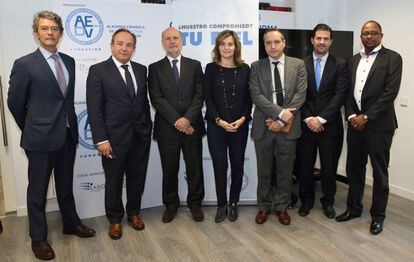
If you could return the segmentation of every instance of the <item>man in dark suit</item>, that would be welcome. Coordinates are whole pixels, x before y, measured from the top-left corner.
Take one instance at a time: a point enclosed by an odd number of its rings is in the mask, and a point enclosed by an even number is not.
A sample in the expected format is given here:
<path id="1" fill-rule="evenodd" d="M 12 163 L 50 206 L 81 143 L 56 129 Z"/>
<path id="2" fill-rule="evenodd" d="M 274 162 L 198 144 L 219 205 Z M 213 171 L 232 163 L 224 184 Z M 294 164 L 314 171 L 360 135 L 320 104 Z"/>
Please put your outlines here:
<path id="1" fill-rule="evenodd" d="M 80 237 L 91 237 L 95 235 L 95 231 L 81 224 L 80 220 L 77 214 L 73 194 L 73 169 L 78 138 L 77 119 L 75 112 L 74 105 L 75 63 L 73 58 L 57 51 L 57 47 L 63 32 L 62 20 L 57 14 L 47 11 L 43 11 L 36 14 L 33 21 L 33 33 L 39 44 L 39 48 L 34 52 L 16 60 L 11 71 L 8 98 L 8 105 L 11 112 L 22 132 L 21 145 L 29 160 L 28 173 L 27 206 L 28 211 L 30 235 L 32 240 L 32 249 L 36 257 L 42 259 L 53 259 L 55 255 L 53 250 L 47 241 L 47 227 L 45 213 L 46 197 L 51 171 L 54 170 L 57 198 L 62 217 L 64 234 L 75 234 Z"/>
<path id="2" fill-rule="evenodd" d="M 321 202 L 325 216 L 331 219 L 335 217 L 335 211 L 333 207 L 336 190 L 336 176 L 338 163 L 342 148 L 343 140 L 343 122 L 340 109 L 344 103 L 349 82 L 346 61 L 335 56 L 329 53 L 329 49 L 333 41 L 332 30 L 328 25 L 322 24 L 318 24 L 313 30 L 311 39 L 314 49 L 312 55 L 304 59 L 307 72 L 308 85 L 305 103 L 301 108 L 302 126 L 302 136 L 298 143 L 298 151 L 300 168 L 299 193 L 302 205 L 299 209 L 299 215 L 304 216 L 308 215 L 314 204 L 315 198 L 314 177 L 313 172 L 317 151 L 319 149 L 320 162 L 321 168 L 321 183 L 323 195 Z"/>
<path id="3" fill-rule="evenodd" d="M 389 181 L 388 167 L 390 159 L 390 149 L 394 132 L 397 127 L 397 123 L 394 106 L 394 101 L 397 96 L 401 82 L 402 68 L 402 58 L 398 53 L 382 46 L 381 41 L 383 36 L 380 24 L 375 21 L 367 21 L 361 29 L 361 40 L 364 48 L 350 60 L 349 67 L 351 86 L 345 106 L 348 123 L 348 131 L 347 135 L 348 149 L 346 169 L 349 183 L 349 188 L 347 200 L 347 210 L 335 219 L 340 223 L 361 216 L 363 207 L 362 202 L 365 184 L 367 158 L 370 157 L 373 173 L 373 196 L 370 212 L 372 220 L 370 228 L 370 232 L 375 235 L 382 232 L 389 192 Z"/>
<path id="4" fill-rule="evenodd" d="M 292 189 L 292 175 L 297 139 L 301 136 L 300 117 L 300 108 L 305 101 L 307 84 L 304 61 L 284 55 L 285 40 L 283 35 L 278 29 L 270 29 L 263 35 L 265 48 L 268 57 L 252 63 L 249 85 L 252 100 L 255 105 L 251 135 L 254 140 L 257 160 L 258 178 L 257 200 L 259 210 L 254 221 L 259 224 L 264 224 L 270 211 L 274 210 L 280 223 L 286 225 L 290 225 L 290 217 L 286 210 L 288 206 Z M 284 125 L 291 125 L 290 130 L 283 130 Z M 272 175 L 276 175 L 276 184 L 272 183 Z"/>
<path id="5" fill-rule="evenodd" d="M 105 202 L 106 216 L 110 223 L 108 235 L 113 239 L 119 239 L 122 235 L 121 222 L 125 212 L 122 197 L 124 173 L 126 177 L 126 191 L 127 195 L 126 212 L 132 227 L 136 230 L 144 230 L 145 224 L 139 216 L 141 204 L 141 199 L 144 189 L 149 156 L 151 132 L 152 127 L 149 104 L 147 96 L 147 71 L 146 67 L 130 60 L 136 48 L 136 36 L 126 29 L 120 28 L 113 34 L 110 45 L 112 53 L 112 57 L 91 67 L 87 79 L 87 107 L 93 140 L 102 156 L 102 163 L 105 174 Z"/>
<path id="6" fill-rule="evenodd" d="M 181 32 L 171 26 L 162 32 L 162 44 L 167 56 L 149 66 L 149 91 L 152 103 L 156 111 L 154 127 L 154 137 L 157 141 L 161 160 L 163 175 L 162 192 L 163 202 L 166 207 L 163 217 L 163 222 L 168 223 L 172 221 L 180 204 L 178 192 L 178 176 L 180 157 L 180 152 L 182 149 L 186 167 L 186 180 L 188 185 L 187 204 L 191 211 L 194 220 L 199 222 L 205 218 L 201 208 L 201 203 L 204 196 L 203 170 L 202 163 L 202 137 L 205 133 L 205 128 L 201 112 L 203 101 L 202 71 L 200 62 L 181 55 L 182 43 L 182 37 Z"/>

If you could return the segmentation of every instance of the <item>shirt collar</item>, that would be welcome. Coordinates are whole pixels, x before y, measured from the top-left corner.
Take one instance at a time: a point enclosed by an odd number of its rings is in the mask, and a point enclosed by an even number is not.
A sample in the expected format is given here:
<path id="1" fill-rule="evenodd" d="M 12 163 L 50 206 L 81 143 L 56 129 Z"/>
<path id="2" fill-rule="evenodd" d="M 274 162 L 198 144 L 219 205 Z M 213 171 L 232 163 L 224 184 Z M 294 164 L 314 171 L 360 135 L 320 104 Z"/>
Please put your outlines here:
<path id="1" fill-rule="evenodd" d="M 175 59 L 179 60 L 178 61 L 179 64 L 181 61 L 181 56 L 182 58 L 181 53 L 178 57 L 174 58 L 171 57 L 167 55 L 168 61 L 169 59 L 170 64 L 172 64 L 172 61 Z"/>
<path id="2" fill-rule="evenodd" d="M 51 58 L 52 55 L 57 55 L 60 59 L 59 53 L 58 55 L 58 50 L 56 53 L 52 53 L 48 50 L 40 46 L 39 45 L 39 49 L 42 54 L 46 60 L 50 58 Z"/>
<path id="3" fill-rule="evenodd" d="M 324 55 L 321 57 L 317 57 L 313 51 L 313 60 L 316 61 L 317 59 L 321 59 L 324 63 L 326 62 L 329 55 L 329 52 L 328 52 Z"/>
<path id="4" fill-rule="evenodd" d="M 272 65 L 273 62 L 280 61 L 278 62 L 282 65 L 284 65 L 285 61 L 285 56 L 283 52 L 282 55 L 277 59 L 275 59 L 269 56 L 269 60 Z"/>
<path id="5" fill-rule="evenodd" d="M 120 62 L 113 56 L 112 57 L 112 58 L 117 67 L 118 68 L 119 68 L 123 65 L 128 65 L 130 69 L 131 67 L 132 69 L 131 63 L 129 60 L 128 62 L 124 64 Z"/>
<path id="6" fill-rule="evenodd" d="M 379 45 L 375 48 L 368 54 L 365 53 L 365 48 L 363 48 L 360 52 L 360 54 L 363 58 L 364 56 L 367 57 L 371 55 L 373 55 L 379 52 L 379 51 L 382 47 L 382 44 Z"/>

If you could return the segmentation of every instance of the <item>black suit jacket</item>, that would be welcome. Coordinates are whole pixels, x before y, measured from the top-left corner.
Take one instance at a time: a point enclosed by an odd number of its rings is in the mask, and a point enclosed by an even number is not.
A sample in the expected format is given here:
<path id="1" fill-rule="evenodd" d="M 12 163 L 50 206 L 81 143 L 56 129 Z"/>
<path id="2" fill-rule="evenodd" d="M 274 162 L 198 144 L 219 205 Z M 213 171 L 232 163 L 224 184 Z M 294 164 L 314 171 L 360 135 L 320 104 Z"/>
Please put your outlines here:
<path id="1" fill-rule="evenodd" d="M 322 136 L 339 136 L 343 134 L 343 121 L 340 109 L 344 104 L 349 84 L 347 65 L 346 61 L 329 53 L 322 76 L 319 90 L 317 90 L 315 76 L 313 55 L 312 55 L 304 59 L 307 72 L 308 86 L 306 99 L 304 104 L 301 109 L 301 113 L 302 120 L 314 116 L 319 116 L 323 118 L 327 121 L 324 125 L 324 131 L 319 134 Z M 302 128 L 304 132 L 313 132 L 309 130 L 304 122 L 302 122 Z"/>
<path id="2" fill-rule="evenodd" d="M 134 139 L 134 135 L 138 134 L 142 140 L 146 140 L 150 139 L 152 126 L 150 115 L 150 109 L 147 94 L 147 70 L 145 66 L 131 61 L 132 68 L 136 79 L 137 89 L 135 99 L 129 94 L 126 84 L 112 58 L 90 67 L 89 73 L 87 78 L 86 95 L 88 115 L 94 143 L 96 143 L 108 140 L 115 152 L 119 150 L 123 152 L 127 150 Z"/>
<path id="3" fill-rule="evenodd" d="M 200 139 L 206 133 L 201 111 L 204 97 L 203 94 L 202 79 L 203 75 L 200 62 L 196 60 L 190 59 L 182 56 L 180 63 L 180 85 L 177 87 L 170 63 L 167 57 L 154 63 L 149 66 L 149 91 L 152 104 L 156 110 L 154 126 L 154 139 L 168 141 L 175 141 L 182 136 L 195 139 Z M 182 117 L 186 117 L 191 123 L 195 131 L 193 135 L 184 135 L 184 133 L 177 131 L 174 126 L 175 121 Z"/>
<path id="4" fill-rule="evenodd" d="M 356 73 L 361 58 L 360 54 L 353 55 L 349 63 L 349 72 L 351 79 L 351 85 L 345 106 L 347 119 L 350 115 L 357 114 L 363 114 L 367 115 L 369 119 L 365 128 L 369 130 L 382 131 L 394 131 L 398 126 L 394 106 L 394 101 L 397 96 L 401 82 L 402 70 L 402 58 L 398 53 L 389 49 L 382 47 L 379 51 L 377 56 L 370 70 L 362 93 L 361 102 L 361 110 L 359 110 L 354 97 L 354 93 Z"/>
<path id="5" fill-rule="evenodd" d="M 58 53 L 69 73 L 69 79 L 66 96 L 62 94 L 58 82 L 46 60 L 38 48 L 36 51 L 16 60 L 13 66 L 10 77 L 8 96 L 8 106 L 19 127 L 22 131 L 21 143 L 21 147 L 30 151 L 47 152 L 59 150 L 63 146 L 66 134 L 66 119 L 68 121 L 74 143 L 78 144 L 78 137 L 77 118 L 75 113 L 74 104 L 75 62 L 73 58 L 62 53 Z"/>

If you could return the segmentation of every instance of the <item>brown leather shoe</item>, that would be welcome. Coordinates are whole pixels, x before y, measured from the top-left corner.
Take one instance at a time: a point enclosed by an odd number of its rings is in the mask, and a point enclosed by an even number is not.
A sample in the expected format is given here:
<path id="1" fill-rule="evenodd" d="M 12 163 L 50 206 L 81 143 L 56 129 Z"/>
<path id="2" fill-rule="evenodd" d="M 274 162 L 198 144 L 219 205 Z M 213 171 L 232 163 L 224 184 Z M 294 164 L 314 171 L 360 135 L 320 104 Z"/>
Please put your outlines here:
<path id="1" fill-rule="evenodd" d="M 48 242 L 46 241 L 42 241 L 40 242 L 32 242 L 31 248 L 36 258 L 43 260 L 50 260 L 55 258 L 55 254 L 52 248 Z"/>
<path id="2" fill-rule="evenodd" d="M 277 216 L 280 223 L 284 225 L 289 225 L 291 220 L 289 214 L 285 211 L 275 211 L 276 216 Z"/>
<path id="3" fill-rule="evenodd" d="M 95 236 L 96 232 L 92 229 L 82 224 L 72 228 L 68 227 L 64 227 L 63 230 L 63 234 L 71 235 L 75 235 L 81 238 L 87 238 Z"/>
<path id="4" fill-rule="evenodd" d="M 131 224 L 132 228 L 139 231 L 143 230 L 145 227 L 145 225 L 143 221 L 139 216 L 140 215 L 135 214 L 135 215 L 128 216 L 128 220 Z"/>
<path id="5" fill-rule="evenodd" d="M 109 232 L 108 233 L 110 237 L 111 238 L 115 240 L 120 239 L 122 236 L 122 229 L 121 224 L 116 223 L 114 224 L 110 224 L 109 228 Z"/>
<path id="6" fill-rule="evenodd" d="M 267 222 L 268 212 L 260 210 L 259 211 L 256 216 L 255 218 L 255 222 L 258 224 L 262 224 L 266 222 L 266 220 Z"/>

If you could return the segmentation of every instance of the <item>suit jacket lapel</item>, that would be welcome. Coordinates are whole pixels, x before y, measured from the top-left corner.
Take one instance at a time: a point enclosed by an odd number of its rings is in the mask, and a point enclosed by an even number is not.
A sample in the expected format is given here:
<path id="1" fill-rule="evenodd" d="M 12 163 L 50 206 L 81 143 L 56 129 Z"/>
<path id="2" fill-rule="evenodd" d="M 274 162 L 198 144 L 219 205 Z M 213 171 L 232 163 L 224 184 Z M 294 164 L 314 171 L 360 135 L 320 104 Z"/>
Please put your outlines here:
<path id="1" fill-rule="evenodd" d="M 366 80 L 366 84 L 368 82 L 376 68 L 380 63 L 384 57 L 383 52 L 384 54 L 384 47 L 382 47 L 379 51 L 377 56 L 371 68 Z"/>
<path id="2" fill-rule="evenodd" d="M 139 90 L 140 84 L 143 80 L 140 75 L 134 63 L 131 62 L 132 68 L 134 73 L 137 86 L 136 89 L 136 94 L 138 94 Z"/>
<path id="3" fill-rule="evenodd" d="M 52 86 L 56 87 L 54 89 L 54 90 L 63 97 L 63 95 L 60 89 L 59 85 L 55 76 L 53 72 L 48 63 L 39 49 L 37 49 L 34 54 L 34 57 L 37 62 L 47 77 L 51 82 Z"/>
<path id="4" fill-rule="evenodd" d="M 132 101 L 132 98 L 129 92 L 128 93 L 128 88 L 120 72 L 112 58 L 111 56 L 107 61 L 108 71 L 119 84 L 118 86 L 120 86 L 122 90 L 121 92 L 124 92 Z"/>
<path id="5" fill-rule="evenodd" d="M 329 54 L 322 73 L 320 85 L 319 89 L 319 93 L 324 87 L 325 89 L 325 84 L 331 72 L 335 67 L 334 66 L 334 62 L 332 56 Z M 316 89 L 316 85 L 315 83 L 315 87 Z M 316 81 L 315 82 L 316 84 Z"/>
<path id="6" fill-rule="evenodd" d="M 262 76 L 265 86 L 266 88 L 267 86 L 267 98 L 271 101 L 273 101 L 273 95 L 272 93 L 273 89 L 272 76 L 270 63 L 269 58 L 267 58 L 262 60 L 261 59 L 260 67 L 262 72 Z"/>
<path id="7" fill-rule="evenodd" d="M 66 95 L 71 94 L 69 93 L 73 91 L 72 89 L 74 88 L 74 83 L 75 77 L 74 72 L 75 68 L 73 68 L 73 66 L 69 61 L 66 56 L 60 55 L 61 58 L 68 72 L 69 78 L 66 94 Z"/>
<path id="8" fill-rule="evenodd" d="M 316 82 L 314 68 L 314 63 L 313 58 L 311 55 L 305 62 L 306 69 L 308 73 L 308 76 L 310 80 L 308 83 L 308 89 L 316 95 L 317 92 L 316 87 Z"/>
<path id="9" fill-rule="evenodd" d="M 292 90 L 291 91 L 292 87 L 290 81 L 290 80 L 292 77 L 293 71 L 297 72 L 298 71 L 294 70 L 293 69 L 290 62 L 290 58 L 285 55 L 284 75 L 284 86 L 285 92 L 283 97 L 284 99 L 282 100 L 286 101 L 286 98 L 291 96 Z M 285 103 L 284 101 L 283 104 Z"/>
<path id="10" fill-rule="evenodd" d="M 352 70 L 352 77 L 351 81 L 352 87 L 351 85 L 352 92 L 352 94 L 355 87 L 356 75 L 356 74 L 359 63 L 361 59 L 361 57 L 358 53 L 353 61 Z"/>
<path id="11" fill-rule="evenodd" d="M 167 57 L 166 57 L 163 59 L 162 72 L 165 74 L 168 81 L 173 87 L 178 88 L 176 85 L 176 81 L 172 71 L 172 68 L 170 63 Z M 181 81 L 182 76 L 183 72 L 181 65 L 180 66 L 180 79 Z M 179 64 L 182 64 L 184 59 L 183 60 L 183 56 Z"/>

